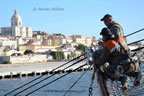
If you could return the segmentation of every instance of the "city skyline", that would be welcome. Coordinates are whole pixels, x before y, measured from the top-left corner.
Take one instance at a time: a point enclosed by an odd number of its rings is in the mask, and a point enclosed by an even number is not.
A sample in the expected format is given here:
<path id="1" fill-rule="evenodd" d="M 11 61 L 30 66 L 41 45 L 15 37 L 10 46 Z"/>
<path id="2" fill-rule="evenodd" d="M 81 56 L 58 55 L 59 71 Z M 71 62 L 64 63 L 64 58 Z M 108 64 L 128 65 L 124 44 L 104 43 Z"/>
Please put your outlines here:
<path id="1" fill-rule="evenodd" d="M 142 5 L 144 1 L 140 0 L 138 1 L 140 2 L 127 0 L 116 1 L 112 0 L 109 2 L 105 0 L 98 1 L 90 0 L 91 1 L 83 0 L 76 1 L 76 0 L 71 1 L 61 0 L 42 0 L 44 1 L 36 0 L 38 1 L 30 0 L 29 2 L 16 0 L 10 1 L 5 0 L 1 2 L 2 6 L 0 6 L 1 13 L 0 18 L 1 18 L 0 27 L 10 26 L 10 22 L 9 22 L 14 10 L 17 9 L 19 13 L 22 17 L 24 26 L 32 26 L 34 32 L 35 31 L 39 30 L 47 32 L 51 34 L 56 33 L 61 33 L 67 35 L 65 36 L 76 35 L 83 35 L 89 37 L 96 36 L 97 39 L 101 37 L 99 33 L 104 26 L 105 28 L 105 25 L 100 20 L 104 15 L 108 13 L 112 15 L 115 21 L 118 21 L 122 26 L 126 35 L 130 33 L 138 30 L 143 28 L 144 24 L 143 25 L 144 20 L 142 19 L 144 15 L 144 13 L 142 13 L 143 6 Z M 142 32 L 128 38 L 128 42 L 131 42 L 136 40 L 143 39 Z M 4 5 L 8 5 L 10 7 L 8 7 Z"/>

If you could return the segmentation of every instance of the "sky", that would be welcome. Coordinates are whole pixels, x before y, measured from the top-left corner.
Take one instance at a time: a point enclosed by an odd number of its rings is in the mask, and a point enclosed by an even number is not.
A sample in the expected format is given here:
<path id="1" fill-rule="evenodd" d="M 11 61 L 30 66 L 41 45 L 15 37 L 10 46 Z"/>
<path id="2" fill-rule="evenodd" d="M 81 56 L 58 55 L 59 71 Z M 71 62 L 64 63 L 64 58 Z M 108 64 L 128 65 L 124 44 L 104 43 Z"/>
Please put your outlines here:
<path id="1" fill-rule="evenodd" d="M 57 33 L 61 33 L 67 35 L 65 36 L 76 35 L 83 35 L 87 37 L 97 36 L 96 37 L 97 40 L 101 37 L 99 34 L 102 28 L 106 27 L 103 22 L 99 20 L 106 14 L 110 14 L 112 15 L 114 20 L 118 22 L 123 28 L 125 35 L 129 34 L 138 30 L 144 28 L 144 0 L 1 0 L 0 7 L 0 27 L 6 27 L 10 26 L 10 21 L 15 9 L 17 9 L 19 14 L 22 18 L 23 24 L 23 26 L 31 26 L 33 30 L 34 31 L 38 31 L 38 30 L 47 32 L 50 34 Z M 129 43 L 137 40 L 143 39 L 144 33 L 144 31 L 141 32 L 132 36 L 128 37 L 128 41 Z M 56 9 L 57 8 L 62 10 L 54 10 L 54 8 Z"/>

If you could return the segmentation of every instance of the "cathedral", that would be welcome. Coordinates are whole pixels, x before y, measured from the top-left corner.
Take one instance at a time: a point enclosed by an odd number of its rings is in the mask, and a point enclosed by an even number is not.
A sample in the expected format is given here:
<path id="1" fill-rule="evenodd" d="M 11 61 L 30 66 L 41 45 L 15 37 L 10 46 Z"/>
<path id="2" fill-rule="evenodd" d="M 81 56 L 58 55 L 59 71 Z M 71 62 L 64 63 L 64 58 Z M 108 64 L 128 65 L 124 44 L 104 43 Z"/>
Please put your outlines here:
<path id="1" fill-rule="evenodd" d="M 19 36 L 20 37 L 32 37 L 32 27 L 23 27 L 22 24 L 22 20 L 20 15 L 19 15 L 17 10 L 15 10 L 14 14 L 11 19 L 11 27 L 2 27 L 1 30 L 1 34 L 3 35 L 15 37 Z"/>

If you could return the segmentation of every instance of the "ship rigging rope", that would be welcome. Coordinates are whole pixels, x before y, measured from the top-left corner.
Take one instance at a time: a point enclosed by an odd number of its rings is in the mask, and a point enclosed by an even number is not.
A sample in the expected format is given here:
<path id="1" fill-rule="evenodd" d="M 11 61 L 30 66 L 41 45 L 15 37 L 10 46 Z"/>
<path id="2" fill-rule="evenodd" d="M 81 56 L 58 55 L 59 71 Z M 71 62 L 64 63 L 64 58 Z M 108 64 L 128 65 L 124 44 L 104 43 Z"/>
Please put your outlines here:
<path id="1" fill-rule="evenodd" d="M 130 45 L 143 41 L 144 41 L 144 39 L 142 39 L 137 41 L 127 44 Z"/>
<path id="2" fill-rule="evenodd" d="M 57 74 L 54 74 L 50 76 L 45 78 L 34 84 L 22 90 L 14 95 L 15 96 L 25 91 L 38 84 L 46 80 L 55 75 Z M 61 70 L 64 70 L 70 67 L 75 65 L 80 62 L 86 59 L 88 57 L 84 57 L 84 58 L 78 61 L 77 61 L 63 69 Z"/>
<path id="3" fill-rule="evenodd" d="M 116 86 L 116 88 L 117 88 L 117 87 Z M 26 90 L 27 90 L 27 89 L 26 88 Z M 24 91 L 25 91 L 25 90 L 24 89 Z M 19 91 L 19 93 L 20 93 L 20 92 Z M 16 95 L 15 94 L 15 96 L 16 96 Z"/>
<path id="4" fill-rule="evenodd" d="M 80 76 L 73 84 L 65 93 L 63 96 L 67 96 L 66 95 L 76 84 L 82 77 L 86 72 L 87 71 L 83 72 Z"/>
<path id="5" fill-rule="evenodd" d="M 127 37 L 137 33 L 143 31 L 144 29 L 144 28 L 143 28 L 139 30 L 131 33 L 123 37 Z"/>
<path id="6" fill-rule="evenodd" d="M 131 84 L 129 86 L 128 90 L 124 91 L 121 90 L 121 86 L 120 82 L 116 81 L 108 80 L 106 80 L 106 84 L 108 87 L 107 91 L 108 89 L 110 91 L 110 95 L 113 96 L 140 96 L 144 94 L 144 84 L 139 85 L 141 86 L 134 87 L 132 84 L 133 81 L 134 83 L 134 78 L 131 78 Z M 143 52 L 139 52 L 143 54 L 138 54 L 140 53 L 136 51 L 138 51 L 144 48 L 144 47 L 139 47 L 141 48 L 137 48 L 131 51 L 135 51 L 139 59 L 142 57 L 143 57 L 143 60 L 141 60 L 140 59 L 141 63 L 140 66 L 142 66 L 144 63 L 143 61 L 144 61 L 144 55 Z M 129 44 L 127 45 L 129 45 L 139 42 L 144 41 L 144 39 L 143 39 L 136 41 Z M 142 68 L 144 68 L 144 67 L 141 67 Z M 139 69 L 141 70 L 143 69 Z M 101 90 L 103 90 L 102 88 Z"/>
<path id="7" fill-rule="evenodd" d="M 144 93 L 144 83 L 140 84 L 142 85 L 137 86 L 133 86 L 132 83 L 134 82 L 134 78 L 131 78 L 131 81 L 129 87 L 126 91 L 122 91 L 121 89 L 121 85 L 120 82 L 116 81 L 109 80 L 111 79 L 106 80 L 106 83 L 108 87 L 110 90 L 110 94 L 113 96 L 126 96 L 124 95 L 129 96 L 142 96 Z M 144 68 L 143 66 L 142 68 L 141 66 L 141 71 L 143 69 L 144 70 L 143 68 Z M 143 63 L 144 65 L 144 62 L 142 62 Z"/>
<path id="8" fill-rule="evenodd" d="M 111 95 L 114 96 L 124 96 L 122 95 L 131 96 L 142 96 L 144 93 L 144 83 L 140 85 L 135 87 L 133 86 L 129 86 L 129 87 L 126 91 L 122 91 L 120 86 L 122 85 L 120 85 L 115 81 L 108 80 L 106 81 L 108 86 L 110 90 Z"/>
<path id="9" fill-rule="evenodd" d="M 48 83 L 32 91 L 25 95 L 26 96 L 28 96 L 33 93 L 46 86 L 62 78 L 71 73 L 73 72 L 68 72 L 70 73 L 67 73 L 59 77 Z M 80 66 L 73 70 L 75 71 L 89 64 L 86 63 Z M 15 94 L 14 96 L 16 96 Z"/>
<path id="10" fill-rule="evenodd" d="M 15 89 L 5 94 L 4 96 L 6 96 L 16 91 L 29 84 L 43 77 L 45 75 L 41 75 L 43 76 L 40 76 L 26 83 Z M 78 59 L 82 56 L 86 55 L 87 53 L 86 52 L 81 55 L 63 64 L 57 67 L 56 68 L 51 70 L 50 72 L 52 72 L 58 69 L 59 68 L 60 68 L 68 64 L 73 61 Z"/>
<path id="11" fill-rule="evenodd" d="M 45 75 L 43 75 L 39 77 L 34 79 L 35 80 L 32 80 L 25 84 L 15 89 L 4 95 L 5 96 L 6 96 L 11 93 L 16 91 L 21 88 L 37 80 L 44 76 Z M 77 59 L 86 54 L 88 53 L 85 53 L 75 58 L 60 66 L 56 68 L 49 72 L 52 72 L 61 67 Z M 137 33 L 144 30 L 144 28 L 142 29 L 141 29 L 135 32 L 129 34 L 123 37 L 128 37 L 129 36 Z M 134 42 L 133 42 L 129 44 L 127 45 L 129 45 L 139 42 L 144 41 L 144 39 L 141 39 L 141 40 Z M 56 74 L 53 75 L 48 77 L 47 79 L 55 75 Z M 41 81 L 41 82 L 45 80 L 46 80 L 46 78 L 42 80 Z M 38 83 L 33 84 L 35 85 L 36 84 Z M 34 85 L 31 86 L 32 88 L 33 86 Z M 20 90 L 19 94 L 21 92 Z M 64 69 L 63 68 L 63 70 L 64 70 Z M 29 87 L 28 86 L 28 88 L 29 88 Z M 27 89 L 26 88 L 26 90 L 27 90 Z M 16 96 L 16 95 L 15 94 L 15 96 Z"/>

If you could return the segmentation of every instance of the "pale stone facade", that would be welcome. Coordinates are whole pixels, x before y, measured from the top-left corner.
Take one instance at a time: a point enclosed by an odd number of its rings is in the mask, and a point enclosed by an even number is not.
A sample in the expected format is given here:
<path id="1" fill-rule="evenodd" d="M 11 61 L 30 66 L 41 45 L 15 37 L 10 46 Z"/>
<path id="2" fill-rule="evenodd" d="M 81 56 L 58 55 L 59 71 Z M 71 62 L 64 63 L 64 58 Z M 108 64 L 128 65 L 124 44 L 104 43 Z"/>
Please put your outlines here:
<path id="1" fill-rule="evenodd" d="M 4 35 L 15 37 L 17 36 L 26 37 L 32 37 L 32 27 L 23 27 L 22 25 L 22 21 L 21 17 L 18 13 L 16 9 L 15 12 L 11 19 L 11 27 L 2 27 L 1 30 L 1 34 Z"/>
<path id="2" fill-rule="evenodd" d="M 58 46 L 62 46 L 60 45 L 66 44 L 66 36 L 60 33 L 58 34 L 54 34 L 53 33 L 52 38 L 54 42 L 53 41 L 53 45 Z M 56 43 L 56 44 L 55 45 L 55 43 Z"/>
<path id="3" fill-rule="evenodd" d="M 17 47 L 17 41 L 15 40 L 2 40 L 4 41 L 0 40 L 0 46 L 7 47 L 5 46 L 10 46 L 10 49 L 16 49 Z"/>
<path id="4" fill-rule="evenodd" d="M 61 37 L 56 38 L 58 39 L 60 45 L 66 44 L 66 39 L 67 38 Z"/>
<path id="5" fill-rule="evenodd" d="M 7 36 L 2 36 L 1 34 L 0 38 L 0 42 L 2 40 L 8 40 L 10 38 Z"/>
<path id="6" fill-rule="evenodd" d="M 12 34 L 12 28 L 10 27 L 2 27 L 1 30 L 1 34 L 7 36 L 11 36 Z"/>
<path id="7" fill-rule="evenodd" d="M 32 55 L 28 55 L 16 56 L 0 56 L 0 63 L 2 63 L 6 61 L 10 61 L 12 64 L 15 63 L 28 63 L 41 62 L 46 62 L 47 60 L 46 55 L 36 55 L 30 54 Z"/>
<path id="8" fill-rule="evenodd" d="M 86 36 L 85 43 L 86 46 L 91 46 L 92 44 L 92 39 L 91 38 L 87 38 Z"/>
<path id="9" fill-rule="evenodd" d="M 86 45 L 87 46 L 91 46 L 92 42 L 92 39 L 87 37 L 85 37 L 81 35 L 73 35 L 69 37 L 71 37 L 72 38 L 73 42 L 73 43 Z"/>
<path id="10" fill-rule="evenodd" d="M 6 50 L 8 51 L 3 51 L 2 57 L 3 56 L 10 56 L 14 54 L 23 54 L 23 52 L 22 51 L 12 50 Z"/>
<path id="11" fill-rule="evenodd" d="M 85 37 L 84 37 L 80 35 L 75 35 L 77 36 L 73 37 L 73 41 L 79 44 L 81 44 L 85 45 Z"/>
<path id="12" fill-rule="evenodd" d="M 67 37 L 66 40 L 67 43 L 72 43 L 73 41 L 71 37 Z"/>
<path id="13" fill-rule="evenodd" d="M 41 35 L 34 35 L 33 37 L 35 41 L 40 40 L 41 39 Z"/>
<path id="14" fill-rule="evenodd" d="M 43 52 L 51 50 L 53 50 L 57 47 L 53 46 L 49 46 L 37 45 L 21 45 L 20 47 L 19 45 L 19 50 L 23 52 L 26 50 L 32 50 L 34 52 Z"/>
<path id="15" fill-rule="evenodd" d="M 47 39 L 43 39 L 42 44 L 42 45 L 51 46 L 52 46 L 52 39 L 50 38 L 45 38 Z"/>

